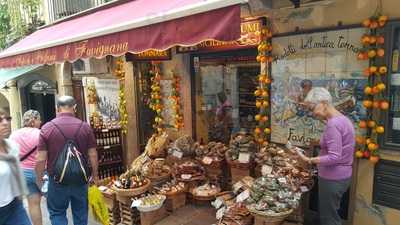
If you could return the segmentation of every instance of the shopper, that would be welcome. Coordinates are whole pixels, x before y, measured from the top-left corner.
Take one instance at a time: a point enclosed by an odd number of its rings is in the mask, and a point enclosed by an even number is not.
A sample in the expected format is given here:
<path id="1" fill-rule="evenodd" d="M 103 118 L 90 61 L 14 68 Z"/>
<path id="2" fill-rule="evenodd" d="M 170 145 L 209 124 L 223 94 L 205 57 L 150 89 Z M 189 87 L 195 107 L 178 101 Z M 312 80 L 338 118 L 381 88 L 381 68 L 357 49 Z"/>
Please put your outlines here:
<path id="1" fill-rule="evenodd" d="M 308 94 L 305 101 L 314 117 L 320 120 L 327 122 L 325 129 L 320 139 L 321 152 L 319 156 L 310 158 L 302 154 L 301 151 L 296 151 L 301 159 L 311 164 L 318 164 L 319 183 L 319 209 L 321 225 L 338 225 L 342 224 L 338 211 L 343 194 L 348 190 L 351 182 L 353 158 L 353 154 L 355 146 L 355 133 L 354 126 L 350 120 L 336 109 L 332 106 L 332 97 L 326 88 L 313 88 Z"/>
<path id="2" fill-rule="evenodd" d="M 71 205 L 74 225 L 87 225 L 88 221 L 88 183 L 89 173 L 87 170 L 89 160 L 92 170 L 92 178 L 96 184 L 98 180 L 98 175 L 97 171 L 98 165 L 97 160 L 96 143 L 93 132 L 88 124 L 76 118 L 74 115 L 76 108 L 75 100 L 70 96 L 63 96 L 57 99 L 57 117 L 43 126 L 40 135 L 38 149 L 38 156 L 36 168 L 39 188 L 43 182 L 40 178 L 42 177 L 46 162 L 47 160 L 47 169 L 49 176 L 49 181 L 47 197 L 47 203 L 52 225 L 67 225 L 66 209 Z"/>
<path id="3" fill-rule="evenodd" d="M 27 194 L 27 187 L 19 163 L 19 152 L 18 145 L 10 140 L 7 139 L 11 131 L 10 123 L 11 119 L 4 109 L 0 109 L 0 197 L 0 225 L 32 225 L 22 203 L 21 197 Z"/>
<path id="4" fill-rule="evenodd" d="M 42 225 L 41 200 L 41 191 L 36 183 L 36 177 L 34 169 L 35 169 L 36 161 L 37 147 L 39 140 L 41 121 L 40 112 L 33 110 L 29 110 L 23 114 L 23 128 L 16 131 L 11 134 L 10 139 L 18 144 L 20 149 L 19 156 L 21 164 L 29 192 L 28 199 L 29 212 L 33 225 Z"/>

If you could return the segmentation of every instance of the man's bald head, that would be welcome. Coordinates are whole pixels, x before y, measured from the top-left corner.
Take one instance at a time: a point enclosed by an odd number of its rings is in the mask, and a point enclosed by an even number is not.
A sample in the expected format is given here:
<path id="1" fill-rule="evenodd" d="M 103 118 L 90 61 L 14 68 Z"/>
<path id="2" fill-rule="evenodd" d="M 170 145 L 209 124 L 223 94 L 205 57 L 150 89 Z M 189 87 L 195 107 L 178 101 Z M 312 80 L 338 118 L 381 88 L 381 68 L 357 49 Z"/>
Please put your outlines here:
<path id="1" fill-rule="evenodd" d="M 59 112 L 75 112 L 76 103 L 75 99 L 71 96 L 60 96 L 57 100 L 57 108 Z"/>

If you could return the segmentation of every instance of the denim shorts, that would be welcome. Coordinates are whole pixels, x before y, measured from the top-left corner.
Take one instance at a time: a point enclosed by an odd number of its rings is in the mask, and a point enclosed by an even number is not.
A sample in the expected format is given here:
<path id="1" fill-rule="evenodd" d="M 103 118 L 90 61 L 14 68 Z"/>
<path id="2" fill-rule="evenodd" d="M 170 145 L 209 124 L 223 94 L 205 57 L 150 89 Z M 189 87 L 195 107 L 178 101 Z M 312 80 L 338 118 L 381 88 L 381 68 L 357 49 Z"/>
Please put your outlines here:
<path id="1" fill-rule="evenodd" d="M 24 176 L 26 181 L 29 192 L 29 195 L 38 194 L 36 193 L 41 193 L 40 189 L 39 188 L 36 183 L 36 174 L 34 170 L 32 169 L 23 169 Z"/>

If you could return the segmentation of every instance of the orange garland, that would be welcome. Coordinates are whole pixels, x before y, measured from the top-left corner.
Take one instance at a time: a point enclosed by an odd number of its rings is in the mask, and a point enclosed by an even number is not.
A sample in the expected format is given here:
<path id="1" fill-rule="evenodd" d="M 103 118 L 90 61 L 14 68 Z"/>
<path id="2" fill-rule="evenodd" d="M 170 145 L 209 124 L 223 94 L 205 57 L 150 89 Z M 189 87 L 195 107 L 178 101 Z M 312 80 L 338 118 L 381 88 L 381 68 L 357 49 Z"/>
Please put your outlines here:
<path id="1" fill-rule="evenodd" d="M 152 83 L 151 88 L 151 100 L 149 104 L 149 106 L 156 114 L 156 116 L 154 120 L 153 128 L 159 133 L 163 132 L 163 127 L 162 108 L 163 110 L 162 102 L 161 87 L 160 83 L 161 79 L 161 70 L 159 66 L 159 62 L 152 62 L 153 69 L 150 72 L 151 76 L 152 75 L 151 79 Z"/>
<path id="2" fill-rule="evenodd" d="M 125 77 L 125 72 L 123 67 L 124 63 L 122 59 L 120 57 L 116 62 L 116 68 L 114 72 L 114 75 L 118 78 L 120 82 L 119 99 L 119 106 L 120 122 L 119 122 L 123 133 L 126 134 L 127 132 L 128 119 L 128 115 L 126 107 L 125 90 L 125 85 L 124 81 Z"/>
<path id="3" fill-rule="evenodd" d="M 271 50 L 272 52 L 272 46 L 271 42 L 272 34 L 271 30 L 265 27 L 261 30 L 262 40 L 258 47 L 258 55 L 256 59 L 261 65 L 261 72 L 258 78 L 259 85 L 258 86 L 254 93 L 256 97 L 256 106 L 259 110 L 259 114 L 255 115 L 255 119 L 258 123 L 258 124 L 254 131 L 255 138 L 260 145 L 264 145 L 268 143 L 269 137 L 271 132 L 269 114 L 269 106 L 270 102 L 269 91 L 269 86 L 271 83 L 271 78 L 269 72 L 269 66 L 272 61 Z"/>
<path id="4" fill-rule="evenodd" d="M 181 78 L 176 74 L 174 72 L 173 77 L 171 98 L 173 102 L 174 120 L 174 128 L 178 130 L 184 127 L 183 119 L 183 116 L 181 106 L 180 87 L 180 82 Z"/>
<path id="5" fill-rule="evenodd" d="M 363 21 L 363 26 L 369 29 L 369 33 L 362 36 L 361 41 L 364 47 L 357 57 L 360 60 L 369 60 L 369 67 L 364 70 L 364 74 L 368 79 L 368 84 L 364 89 L 364 96 L 363 105 L 367 111 L 367 116 L 366 120 L 361 120 L 358 125 L 360 129 L 362 129 L 366 132 L 366 136 L 356 136 L 357 149 L 355 153 L 357 158 L 368 158 L 373 163 L 378 162 L 380 157 L 379 154 L 378 135 L 382 135 L 384 131 L 383 121 L 377 121 L 380 117 L 381 112 L 389 108 L 389 103 L 385 98 L 387 95 L 385 91 L 386 90 L 386 86 L 382 78 L 388 72 L 384 60 L 385 53 L 384 46 L 385 41 L 383 28 L 388 20 L 388 17 L 380 14 L 379 14 Z"/>

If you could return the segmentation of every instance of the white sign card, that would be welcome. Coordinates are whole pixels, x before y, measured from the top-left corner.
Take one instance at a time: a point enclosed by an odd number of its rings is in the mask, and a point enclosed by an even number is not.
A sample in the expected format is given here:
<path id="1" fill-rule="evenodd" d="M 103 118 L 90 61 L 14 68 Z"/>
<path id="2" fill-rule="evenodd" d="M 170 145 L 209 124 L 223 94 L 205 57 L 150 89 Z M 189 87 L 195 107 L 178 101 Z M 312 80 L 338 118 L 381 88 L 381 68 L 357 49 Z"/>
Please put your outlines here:
<path id="1" fill-rule="evenodd" d="M 174 150 L 172 155 L 177 158 L 181 159 L 183 157 L 183 153 L 181 151 L 175 150 Z"/>
<path id="2" fill-rule="evenodd" d="M 261 171 L 262 175 L 265 176 L 271 174 L 272 170 L 272 167 L 268 165 L 263 165 Z"/>
<path id="3" fill-rule="evenodd" d="M 244 191 L 237 196 L 236 201 L 237 202 L 242 202 L 246 200 L 246 199 L 250 197 L 250 192 L 248 189 Z"/>
<path id="4" fill-rule="evenodd" d="M 248 153 L 239 153 L 239 156 L 238 161 L 241 163 L 249 163 L 250 161 L 250 154 Z"/>

